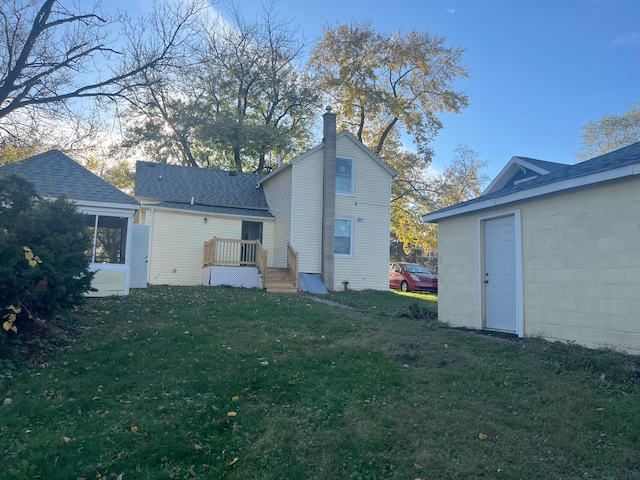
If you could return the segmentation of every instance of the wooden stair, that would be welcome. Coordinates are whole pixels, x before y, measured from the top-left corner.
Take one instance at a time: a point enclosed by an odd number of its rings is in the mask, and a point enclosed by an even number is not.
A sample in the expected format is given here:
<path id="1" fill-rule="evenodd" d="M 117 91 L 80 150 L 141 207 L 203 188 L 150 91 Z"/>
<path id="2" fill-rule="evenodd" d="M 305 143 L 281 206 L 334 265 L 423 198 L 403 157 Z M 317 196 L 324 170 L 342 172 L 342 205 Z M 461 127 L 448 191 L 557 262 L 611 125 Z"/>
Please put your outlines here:
<path id="1" fill-rule="evenodd" d="M 290 293 L 297 293 L 297 288 L 295 284 L 292 272 L 286 268 L 271 268 L 267 268 L 267 278 L 264 287 L 267 292 Z"/>

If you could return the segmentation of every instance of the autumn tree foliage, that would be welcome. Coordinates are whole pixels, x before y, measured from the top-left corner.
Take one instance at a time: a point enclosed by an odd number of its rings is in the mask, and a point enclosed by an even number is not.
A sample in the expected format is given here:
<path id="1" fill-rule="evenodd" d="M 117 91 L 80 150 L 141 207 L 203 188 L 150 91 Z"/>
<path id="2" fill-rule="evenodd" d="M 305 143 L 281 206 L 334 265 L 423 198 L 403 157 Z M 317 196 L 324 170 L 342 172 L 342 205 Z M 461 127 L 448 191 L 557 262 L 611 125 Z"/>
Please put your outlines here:
<path id="1" fill-rule="evenodd" d="M 439 178 L 429 178 L 425 176 L 433 155 L 430 145 L 443 125 L 439 115 L 445 112 L 460 113 L 469 103 L 464 91 L 456 89 L 456 81 L 468 77 L 468 73 L 461 60 L 465 49 L 447 46 L 445 37 L 432 35 L 425 31 L 404 32 L 400 29 L 389 33 L 376 31 L 371 22 L 354 21 L 349 24 L 326 25 L 321 40 L 313 48 L 309 62 L 309 68 L 337 115 L 342 127 L 350 131 L 398 173 L 392 187 L 392 230 L 396 240 L 401 242 L 407 252 L 413 248 L 435 249 L 434 233 L 421 220 L 422 215 L 442 204 L 447 194 L 456 194 L 448 201 L 476 193 L 480 165 L 475 158 L 464 157 L 472 161 L 472 169 L 460 169 L 460 156 L 453 157 L 456 163 Z M 410 136 L 415 146 L 414 152 L 402 144 L 403 135 Z"/>
<path id="2" fill-rule="evenodd" d="M 640 141 L 640 101 L 634 105 L 625 113 L 621 115 L 605 115 L 601 118 L 597 120 L 592 120 L 582 127 L 582 136 L 581 149 L 576 155 L 577 161 L 584 161 L 599 156 Z"/>
<path id="3" fill-rule="evenodd" d="M 397 248 L 393 255 L 396 260 L 415 258 L 414 251 L 419 250 L 424 252 L 437 251 L 437 225 L 424 223 L 421 218 L 426 213 L 474 198 L 480 195 L 489 178 L 481 171 L 487 164 L 480 159 L 480 154 L 464 144 L 460 144 L 455 147 L 450 163 L 442 172 L 436 175 L 427 175 L 423 172 L 414 172 L 414 177 L 418 180 L 397 180 L 393 192 L 399 196 L 392 198 L 391 206 L 392 210 L 391 215 L 392 243 L 398 243 L 403 246 L 403 251 Z M 411 155 L 404 160 L 409 166 L 411 163 Z"/>

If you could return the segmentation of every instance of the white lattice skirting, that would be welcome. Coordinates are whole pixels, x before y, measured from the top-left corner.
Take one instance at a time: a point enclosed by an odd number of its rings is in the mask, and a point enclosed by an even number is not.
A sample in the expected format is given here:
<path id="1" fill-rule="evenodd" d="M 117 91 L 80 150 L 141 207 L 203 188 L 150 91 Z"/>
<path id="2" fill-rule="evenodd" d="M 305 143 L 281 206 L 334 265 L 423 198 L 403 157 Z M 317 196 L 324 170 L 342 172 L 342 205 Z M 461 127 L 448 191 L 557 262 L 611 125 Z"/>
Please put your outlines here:
<path id="1" fill-rule="evenodd" d="M 203 285 L 209 285 L 214 286 L 227 285 L 236 287 L 253 288 L 263 288 L 263 283 L 262 278 L 258 271 L 257 267 L 232 266 L 212 266 L 203 268 Z"/>

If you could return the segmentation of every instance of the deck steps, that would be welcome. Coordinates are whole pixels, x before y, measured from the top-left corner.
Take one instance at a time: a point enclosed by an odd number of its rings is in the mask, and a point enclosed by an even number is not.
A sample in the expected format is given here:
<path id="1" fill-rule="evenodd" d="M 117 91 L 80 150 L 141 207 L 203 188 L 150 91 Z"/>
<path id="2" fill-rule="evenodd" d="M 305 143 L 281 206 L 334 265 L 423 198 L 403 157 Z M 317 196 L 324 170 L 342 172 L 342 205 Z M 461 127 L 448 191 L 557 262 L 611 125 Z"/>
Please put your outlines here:
<path id="1" fill-rule="evenodd" d="M 268 267 L 267 272 L 266 281 L 264 287 L 267 292 L 288 293 L 297 293 L 298 291 L 291 271 L 286 268 L 276 268 Z"/>

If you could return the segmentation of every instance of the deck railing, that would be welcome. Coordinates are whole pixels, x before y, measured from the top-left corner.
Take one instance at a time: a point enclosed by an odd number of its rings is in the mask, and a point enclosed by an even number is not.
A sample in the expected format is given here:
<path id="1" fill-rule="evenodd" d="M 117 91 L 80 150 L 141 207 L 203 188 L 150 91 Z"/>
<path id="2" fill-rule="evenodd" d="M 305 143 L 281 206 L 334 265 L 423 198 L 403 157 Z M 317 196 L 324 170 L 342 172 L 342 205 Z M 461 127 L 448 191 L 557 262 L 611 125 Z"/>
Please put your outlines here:
<path id="1" fill-rule="evenodd" d="M 249 266 L 255 266 L 266 269 L 266 261 L 267 253 L 258 240 L 247 240 L 225 239 L 215 237 L 204 243 L 204 252 L 203 267 L 218 265 Z"/>
<path id="2" fill-rule="evenodd" d="M 295 288 L 298 288 L 298 252 L 293 249 L 292 245 L 289 242 L 287 245 L 287 266 L 292 274 L 294 280 L 294 284 Z"/>

